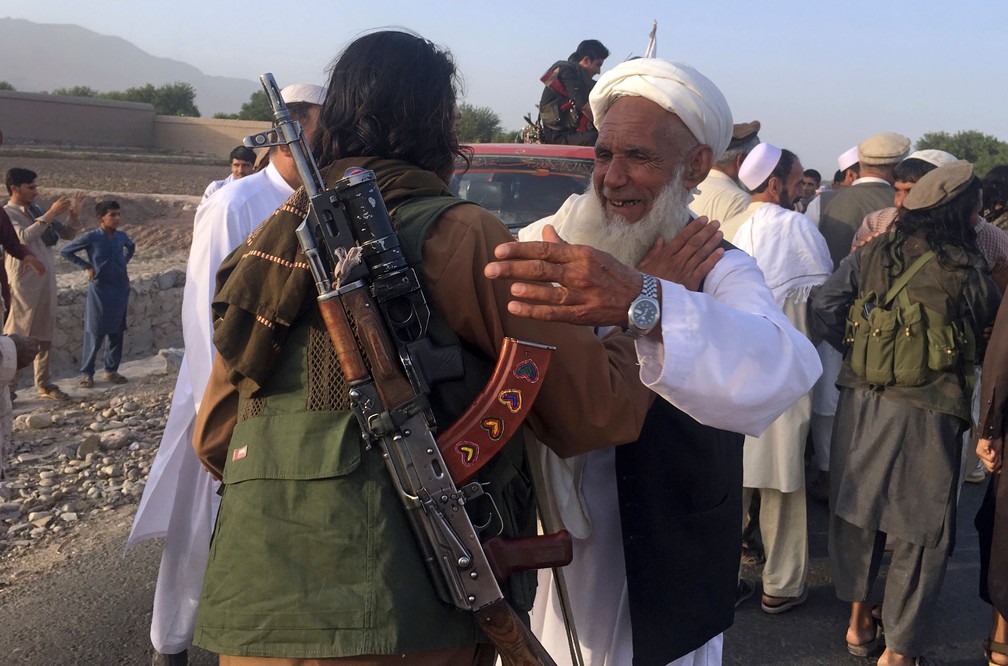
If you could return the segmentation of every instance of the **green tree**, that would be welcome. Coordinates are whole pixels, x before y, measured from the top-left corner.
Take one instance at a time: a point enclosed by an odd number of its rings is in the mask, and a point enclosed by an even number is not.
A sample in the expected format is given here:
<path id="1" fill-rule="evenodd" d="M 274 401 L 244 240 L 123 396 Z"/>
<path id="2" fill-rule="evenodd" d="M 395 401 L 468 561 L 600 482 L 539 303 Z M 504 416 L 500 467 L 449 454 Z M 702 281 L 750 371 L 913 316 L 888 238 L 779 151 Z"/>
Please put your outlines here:
<path id="1" fill-rule="evenodd" d="M 260 89 L 252 93 L 248 101 L 243 104 L 237 118 L 241 120 L 267 121 L 268 122 L 273 120 L 273 111 L 268 98 L 264 90 Z"/>
<path id="2" fill-rule="evenodd" d="M 476 107 L 463 102 L 459 106 L 460 116 L 457 127 L 458 140 L 463 143 L 479 143 L 490 142 L 502 132 L 499 116 L 489 107 Z"/>
<path id="3" fill-rule="evenodd" d="M 60 96 L 85 97 L 97 97 L 101 96 L 101 93 L 87 86 L 78 86 L 80 85 L 67 88 L 56 88 L 50 94 Z"/>
<path id="4" fill-rule="evenodd" d="M 975 130 L 968 130 L 950 134 L 946 132 L 933 132 L 925 133 L 916 143 L 916 150 L 933 149 L 945 150 L 958 158 L 972 162 L 978 175 L 982 178 L 992 167 L 1002 164 L 1008 163 L 1008 142 L 1003 141 L 992 135 L 984 134 Z"/>
<path id="5" fill-rule="evenodd" d="M 519 130 L 505 130 L 494 133 L 493 142 L 502 143 L 515 143 L 519 134 Z"/>
<path id="6" fill-rule="evenodd" d="M 140 87 L 133 87 L 123 91 L 113 91 L 102 95 L 102 97 L 124 101 L 148 103 L 154 106 L 155 114 L 164 115 L 199 117 L 200 113 L 194 103 L 195 91 L 191 84 L 183 82 L 177 82 L 173 84 L 166 84 L 156 87 L 149 83 Z"/>
<path id="7" fill-rule="evenodd" d="M 0 90 L 16 91 L 15 87 L 6 80 L 0 80 Z"/>

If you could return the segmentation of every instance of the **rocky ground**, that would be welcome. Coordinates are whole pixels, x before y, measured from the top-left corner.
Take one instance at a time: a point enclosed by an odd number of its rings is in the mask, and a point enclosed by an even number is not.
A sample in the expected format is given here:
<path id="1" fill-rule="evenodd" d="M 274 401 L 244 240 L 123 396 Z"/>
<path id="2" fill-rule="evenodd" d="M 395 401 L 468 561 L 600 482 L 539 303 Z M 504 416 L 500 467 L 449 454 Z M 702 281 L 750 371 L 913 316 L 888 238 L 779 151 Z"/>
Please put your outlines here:
<path id="1" fill-rule="evenodd" d="M 166 419 L 174 377 L 171 372 L 140 377 L 126 386 L 102 388 L 79 392 L 81 400 L 66 404 L 44 403 L 24 389 L 15 404 L 14 449 L 11 456 L 10 478 L 0 485 L 0 587 L 10 572 L 9 562 L 45 540 L 71 538 L 85 531 L 90 516 L 138 501 Z M 0 150 L 0 172 L 17 165 L 36 170 L 43 199 L 78 190 L 87 194 L 82 220 L 86 224 L 93 223 L 86 213 L 96 197 L 114 195 L 124 208 L 122 228 L 137 242 L 137 252 L 129 268 L 133 276 L 185 266 L 195 208 L 208 181 L 226 175 L 226 167 L 191 158 L 74 152 Z M 56 261 L 60 287 L 86 279 L 84 274 L 65 262 Z M 62 382 L 68 389 L 74 382 Z"/>
<path id="2" fill-rule="evenodd" d="M 46 402 L 24 389 L 15 403 L 15 425 L 8 480 L 0 481 L 0 664 L 84 664 L 143 663 L 149 651 L 147 632 L 159 547 L 156 541 L 142 544 L 122 560 L 123 547 L 165 424 L 175 379 L 175 368 L 165 357 L 123 364 L 130 383 L 117 387 L 97 381 L 94 390 L 78 389 L 74 380 L 59 382 L 73 397 L 68 403 Z M 68 152 L 16 151 L 0 146 L 0 172 L 17 165 L 37 171 L 43 199 L 79 190 L 87 194 L 82 219 L 87 226 L 94 223 L 89 214 L 97 197 L 113 195 L 123 207 L 123 228 L 139 247 L 129 269 L 133 278 L 185 266 L 195 208 L 208 181 L 226 176 L 226 166 L 188 158 Z M 86 277 L 67 262 L 55 262 L 60 289 L 82 282 Z M 124 590 L 101 590 L 97 601 L 84 598 L 118 576 L 123 576 Z M 194 663 L 209 663 L 208 657 L 195 655 Z M 123 595 L 119 603 L 109 604 L 116 594 Z M 99 616 L 109 620 L 92 626 Z"/>

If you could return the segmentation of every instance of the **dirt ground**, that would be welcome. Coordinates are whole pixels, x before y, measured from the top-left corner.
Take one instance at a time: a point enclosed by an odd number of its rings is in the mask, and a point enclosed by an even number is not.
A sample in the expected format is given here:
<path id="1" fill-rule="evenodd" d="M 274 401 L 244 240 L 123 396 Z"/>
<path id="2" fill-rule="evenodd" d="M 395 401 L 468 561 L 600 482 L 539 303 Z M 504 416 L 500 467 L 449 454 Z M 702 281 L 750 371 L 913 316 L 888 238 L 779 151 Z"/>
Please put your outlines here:
<path id="1" fill-rule="evenodd" d="M 121 228 L 137 243 L 138 251 L 130 265 L 130 274 L 136 277 L 159 267 L 176 267 L 180 260 L 183 267 L 190 247 L 195 209 L 208 182 L 228 176 L 227 164 L 208 164 L 206 160 L 177 156 L 127 155 L 112 153 L 99 153 L 8 150 L 0 145 L 0 173 L 14 166 L 31 169 L 37 173 L 40 193 L 39 203 L 45 207 L 60 195 L 81 191 L 85 194 L 81 217 L 85 229 L 95 225 L 94 204 L 99 197 L 114 197 L 123 208 Z M 57 261 L 57 273 L 78 270 L 69 263 Z"/>
<path id="2" fill-rule="evenodd" d="M 41 540 L 31 547 L 0 551 L 0 664 L 149 664 L 151 647 L 147 635 L 160 550 L 159 540 L 141 543 L 124 558 L 123 548 L 136 507 L 132 503 L 89 514 L 64 531 Z M 207 183 L 227 175 L 227 165 L 176 156 L 139 156 L 41 151 L 16 151 L 0 145 L 0 172 L 17 165 L 37 172 L 42 204 L 47 205 L 57 196 L 82 190 L 86 195 L 81 218 L 87 228 L 94 224 L 94 200 L 107 195 L 116 198 L 123 208 L 122 228 L 137 243 L 137 252 L 129 267 L 132 277 L 184 266 L 189 251 L 194 212 Z M 126 392 L 139 401 L 160 400 L 166 406 L 175 382 L 174 374 L 150 373 L 143 375 L 124 364 L 124 372 L 135 378 L 130 384 L 108 390 Z M 30 450 L 47 448 L 56 440 L 72 441 L 80 435 L 72 426 L 43 431 L 45 439 L 27 445 Z M 195 666 L 215 662 L 210 655 L 193 649 L 190 662 Z M 56 261 L 57 273 L 79 272 L 67 262 Z M 19 400 L 14 414 L 39 407 Z M 17 432 L 14 437 L 35 437 L 31 432 Z"/>

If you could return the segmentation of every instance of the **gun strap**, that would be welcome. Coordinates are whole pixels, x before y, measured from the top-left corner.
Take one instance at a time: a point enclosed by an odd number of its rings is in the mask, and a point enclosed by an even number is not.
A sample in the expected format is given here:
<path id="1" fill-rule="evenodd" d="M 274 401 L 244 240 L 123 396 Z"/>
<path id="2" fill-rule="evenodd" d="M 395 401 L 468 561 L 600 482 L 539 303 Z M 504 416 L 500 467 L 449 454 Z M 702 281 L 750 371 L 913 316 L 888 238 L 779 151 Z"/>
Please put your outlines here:
<path id="1" fill-rule="evenodd" d="M 539 509 L 540 520 L 545 533 L 554 533 L 564 528 L 553 498 L 546 484 L 540 459 L 540 450 L 544 445 L 539 442 L 528 428 L 524 428 L 526 458 L 528 462 Z M 584 660 L 581 650 L 566 583 L 562 567 L 554 567 L 552 571 L 554 583 L 557 590 L 561 615 L 563 619 L 573 666 L 584 666 Z"/>

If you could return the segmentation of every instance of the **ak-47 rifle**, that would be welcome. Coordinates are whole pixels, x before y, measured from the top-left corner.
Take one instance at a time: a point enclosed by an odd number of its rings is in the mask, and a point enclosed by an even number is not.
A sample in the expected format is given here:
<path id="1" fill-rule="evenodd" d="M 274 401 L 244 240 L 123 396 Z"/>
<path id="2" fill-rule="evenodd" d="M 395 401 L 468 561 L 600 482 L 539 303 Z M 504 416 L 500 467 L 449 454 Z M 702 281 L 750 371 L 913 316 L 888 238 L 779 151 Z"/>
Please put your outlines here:
<path id="1" fill-rule="evenodd" d="M 496 537 L 483 544 L 465 508 L 468 502 L 485 495 L 479 482 L 464 483 L 506 443 L 519 426 L 539 390 L 552 348 L 506 338 L 492 380 L 464 415 L 435 441 L 434 420 L 428 399 L 431 383 L 462 375 L 461 357 L 458 347 L 435 348 L 426 333 L 430 312 L 415 271 L 406 264 L 371 170 L 353 169 L 327 190 L 297 122 L 292 120 L 271 73 L 259 77 L 274 111 L 274 130 L 245 138 L 246 147 L 288 145 L 310 203 L 310 211 L 296 233 L 319 292 L 318 304 L 348 386 L 352 409 L 369 446 L 377 443 L 405 509 L 440 599 L 472 614 L 508 666 L 556 666 L 504 597 L 498 583 L 512 570 L 564 565 L 572 559 L 568 534 L 507 540 Z M 350 321 L 356 324 L 356 340 Z"/>

